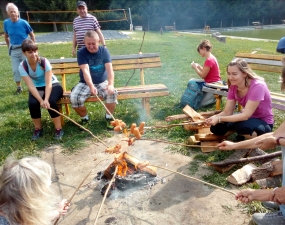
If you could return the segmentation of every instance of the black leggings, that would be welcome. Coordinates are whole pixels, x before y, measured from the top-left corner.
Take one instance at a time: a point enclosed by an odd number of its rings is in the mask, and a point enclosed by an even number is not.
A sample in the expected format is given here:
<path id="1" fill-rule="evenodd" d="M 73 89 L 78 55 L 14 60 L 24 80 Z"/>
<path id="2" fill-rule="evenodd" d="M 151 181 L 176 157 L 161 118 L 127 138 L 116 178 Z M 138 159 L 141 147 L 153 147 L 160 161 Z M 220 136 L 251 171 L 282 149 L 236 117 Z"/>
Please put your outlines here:
<path id="1" fill-rule="evenodd" d="M 214 126 L 210 127 L 211 132 L 215 134 L 220 136 L 225 135 L 228 131 L 233 130 L 235 130 L 238 134 L 243 135 L 252 135 L 253 132 L 256 132 L 258 136 L 272 131 L 273 125 L 274 124 L 268 124 L 264 121 L 260 119 L 254 118 L 249 118 L 249 119 L 245 121 L 235 122 L 229 122 L 219 123 Z"/>
<path id="2" fill-rule="evenodd" d="M 58 83 L 53 83 L 51 93 L 49 99 L 50 107 L 58 111 L 58 106 L 56 103 L 62 96 L 63 95 L 63 91 L 62 86 Z M 28 106 L 29 108 L 30 114 L 32 119 L 36 119 L 41 118 L 41 107 L 39 101 L 29 92 Z M 44 99 L 45 93 L 45 87 L 36 87 L 41 97 Z M 49 110 L 48 109 L 49 115 L 50 113 L 51 118 L 55 118 L 59 116 L 59 114 L 53 111 Z"/>

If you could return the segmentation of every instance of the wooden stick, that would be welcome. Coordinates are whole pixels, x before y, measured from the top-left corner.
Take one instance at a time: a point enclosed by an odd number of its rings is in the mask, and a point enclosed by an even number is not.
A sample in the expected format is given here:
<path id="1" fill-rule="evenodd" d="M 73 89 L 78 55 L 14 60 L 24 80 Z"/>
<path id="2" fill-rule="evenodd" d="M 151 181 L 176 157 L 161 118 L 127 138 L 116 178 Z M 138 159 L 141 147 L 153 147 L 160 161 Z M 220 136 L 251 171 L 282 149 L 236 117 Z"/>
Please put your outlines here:
<path id="1" fill-rule="evenodd" d="M 116 168 L 112 178 L 110 181 L 110 182 L 107 188 L 102 201 L 99 209 L 95 220 L 94 225 L 96 225 L 99 217 L 99 215 L 105 200 L 110 188 L 112 183 L 115 179 L 116 173 L 117 175 L 118 167 L 117 165 Z"/>
<path id="2" fill-rule="evenodd" d="M 145 127 L 146 129 L 159 128 L 168 128 L 177 126 L 190 125 L 201 125 L 205 123 L 206 122 L 189 122 L 185 123 L 174 124 L 166 125 L 159 125 L 147 127 Z"/>
<path id="3" fill-rule="evenodd" d="M 108 109 L 98 96 L 96 93 L 95 95 L 98 99 L 99 101 L 103 106 L 112 118 L 114 121 L 115 119 L 113 115 Z"/>
<path id="4" fill-rule="evenodd" d="M 276 152 L 264 155 L 251 157 L 246 158 L 242 158 L 235 160 L 228 161 L 216 162 L 207 163 L 208 166 L 225 166 L 233 164 L 249 162 L 258 161 L 267 159 L 271 159 L 282 155 L 282 152 L 280 151 L 278 151 Z M 237 149 L 236 151 L 238 151 Z"/>
<path id="5" fill-rule="evenodd" d="M 173 170 L 158 166 L 154 165 L 148 165 L 151 166 L 156 167 L 162 169 L 172 172 L 176 174 L 179 174 L 180 175 L 194 180 L 200 182 L 209 186 L 211 186 L 221 190 L 227 192 L 231 194 L 236 195 L 234 192 L 228 190 L 213 184 L 209 183 L 193 177 L 183 174 L 179 172 L 177 172 Z"/>
<path id="6" fill-rule="evenodd" d="M 84 178 L 78 186 L 77 188 L 69 199 L 68 202 L 68 203 L 72 203 L 71 202 L 73 198 L 79 190 L 85 181 L 90 175 L 92 173 L 93 169 L 84 177 Z M 105 158 L 101 160 L 96 164 L 94 168 L 96 168 L 100 163 L 108 158 L 107 156 L 106 158 Z M 54 225 L 56 225 L 58 222 L 60 218 L 60 217 L 55 221 Z"/>
<path id="7" fill-rule="evenodd" d="M 104 145 L 104 146 L 108 148 L 107 144 L 100 139 L 96 136 L 89 130 L 76 122 L 67 116 L 63 114 L 52 108 L 47 109 L 50 110 L 51 110 L 66 118 L 81 128 L 91 134 L 91 136 L 92 136 Z"/>
<path id="8" fill-rule="evenodd" d="M 191 147 L 198 147 L 205 148 L 203 147 L 208 148 L 213 148 L 217 146 L 208 146 L 192 145 L 184 144 L 180 143 L 170 142 L 162 140 L 152 139 L 142 138 L 140 139 L 135 139 L 138 140 L 145 140 L 157 142 L 168 143 L 168 144 L 177 145 Z"/>

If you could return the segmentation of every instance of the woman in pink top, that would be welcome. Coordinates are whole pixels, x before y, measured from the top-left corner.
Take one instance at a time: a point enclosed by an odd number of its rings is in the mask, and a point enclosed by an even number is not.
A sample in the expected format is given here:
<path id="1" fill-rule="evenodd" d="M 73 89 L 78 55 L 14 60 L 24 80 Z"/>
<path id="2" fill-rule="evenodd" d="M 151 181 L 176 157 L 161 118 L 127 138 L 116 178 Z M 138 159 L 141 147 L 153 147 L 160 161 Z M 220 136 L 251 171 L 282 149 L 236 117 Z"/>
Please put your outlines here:
<path id="1" fill-rule="evenodd" d="M 271 103 L 270 93 L 266 84 L 263 79 L 255 74 L 249 67 L 246 61 L 242 59 L 236 59 L 228 64 L 227 69 L 229 91 L 225 108 L 221 113 L 206 119 L 206 123 L 211 125 L 211 132 L 217 135 L 225 135 L 230 130 L 235 130 L 238 134 L 238 141 L 245 138 L 240 136 L 246 136 L 250 138 L 266 133 L 271 132 L 273 127 L 274 121 Z M 234 115 L 234 112 L 237 101 L 243 108 L 243 112 Z"/>
<path id="2" fill-rule="evenodd" d="M 212 46 L 212 45 L 209 40 L 204 40 L 198 45 L 197 50 L 200 55 L 206 59 L 206 60 L 203 67 L 197 63 L 191 63 L 191 66 L 202 79 L 207 83 L 211 83 L 219 81 L 221 81 L 220 72 L 218 62 L 215 56 L 211 54 Z"/>

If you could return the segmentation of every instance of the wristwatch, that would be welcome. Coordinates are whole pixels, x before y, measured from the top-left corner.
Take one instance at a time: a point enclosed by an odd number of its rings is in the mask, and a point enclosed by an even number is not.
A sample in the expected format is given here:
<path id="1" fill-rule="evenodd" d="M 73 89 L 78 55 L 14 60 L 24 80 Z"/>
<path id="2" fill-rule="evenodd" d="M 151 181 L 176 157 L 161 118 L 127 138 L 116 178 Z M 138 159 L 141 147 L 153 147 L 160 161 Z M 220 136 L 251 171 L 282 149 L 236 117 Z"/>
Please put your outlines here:
<path id="1" fill-rule="evenodd" d="M 280 145 L 280 139 L 285 139 L 285 137 L 280 136 L 280 138 L 279 136 L 276 140 L 276 143 L 279 147 Z"/>

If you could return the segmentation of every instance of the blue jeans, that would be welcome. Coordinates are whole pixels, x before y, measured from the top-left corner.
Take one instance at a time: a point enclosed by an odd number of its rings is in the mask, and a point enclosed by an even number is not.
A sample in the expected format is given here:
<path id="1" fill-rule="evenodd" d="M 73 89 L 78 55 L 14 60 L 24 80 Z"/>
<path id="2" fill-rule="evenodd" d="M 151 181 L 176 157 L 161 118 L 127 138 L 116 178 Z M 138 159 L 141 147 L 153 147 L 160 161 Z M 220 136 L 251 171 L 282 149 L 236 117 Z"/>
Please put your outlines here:
<path id="1" fill-rule="evenodd" d="M 272 131 L 273 125 L 274 124 L 268 124 L 264 121 L 260 119 L 254 118 L 249 118 L 249 119 L 245 121 L 235 122 L 229 122 L 219 123 L 215 125 L 210 127 L 211 132 L 217 135 L 223 136 L 224 135 L 229 131 L 231 130 L 235 130 L 238 134 L 245 135 L 252 135 L 253 132 L 256 132 L 258 136 Z"/>

